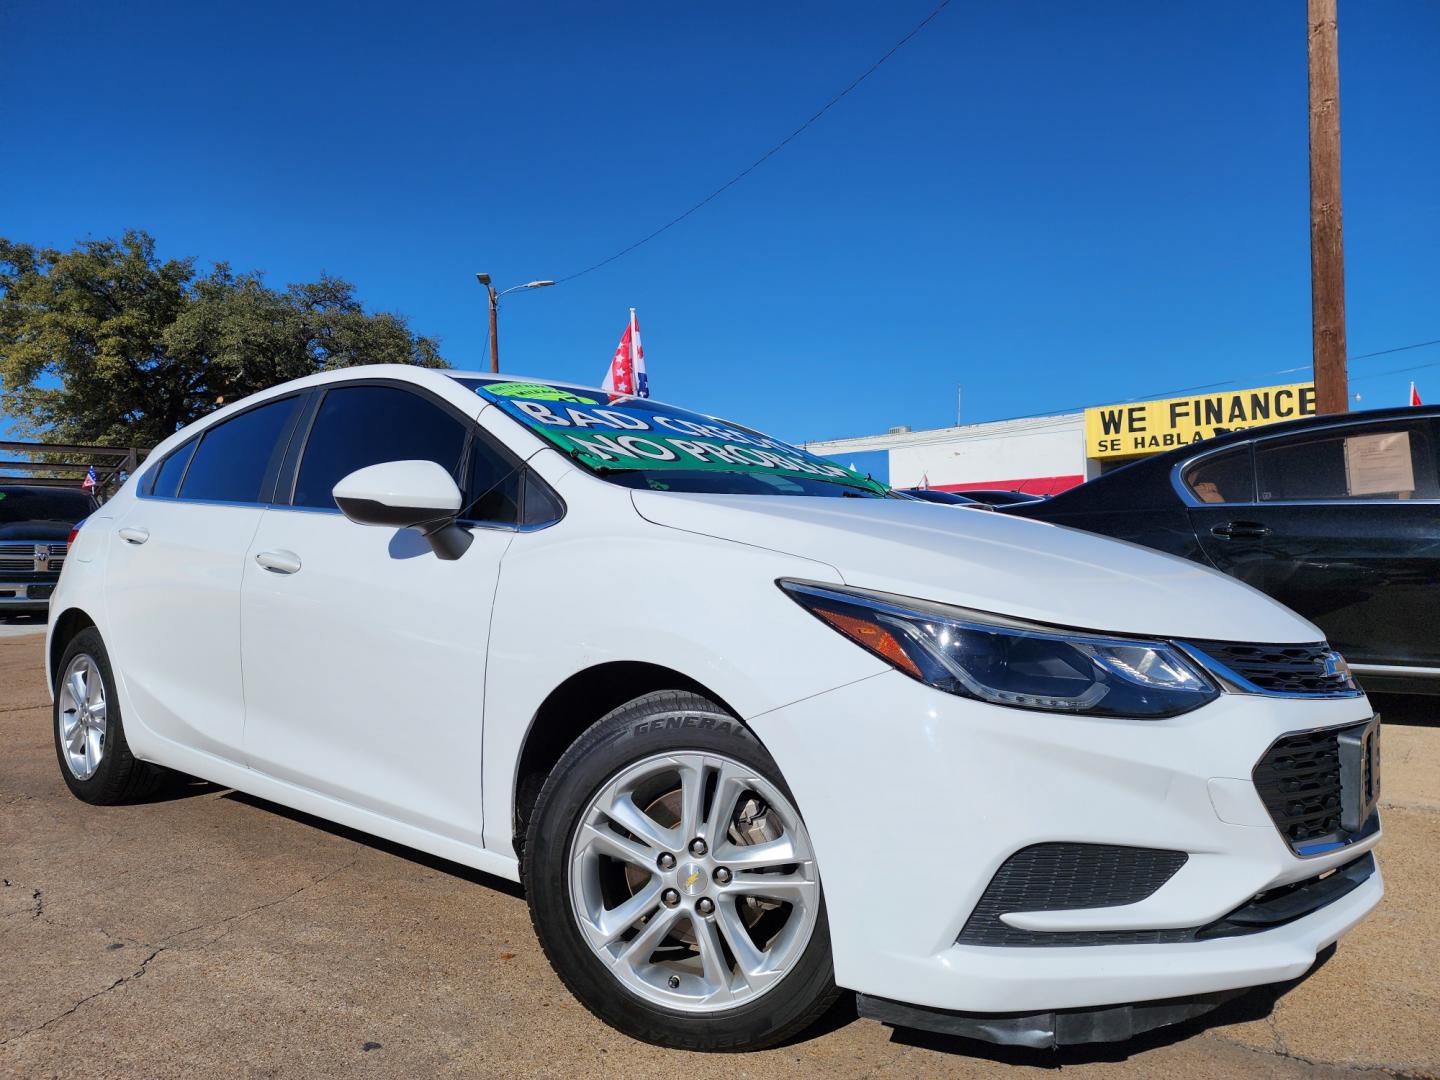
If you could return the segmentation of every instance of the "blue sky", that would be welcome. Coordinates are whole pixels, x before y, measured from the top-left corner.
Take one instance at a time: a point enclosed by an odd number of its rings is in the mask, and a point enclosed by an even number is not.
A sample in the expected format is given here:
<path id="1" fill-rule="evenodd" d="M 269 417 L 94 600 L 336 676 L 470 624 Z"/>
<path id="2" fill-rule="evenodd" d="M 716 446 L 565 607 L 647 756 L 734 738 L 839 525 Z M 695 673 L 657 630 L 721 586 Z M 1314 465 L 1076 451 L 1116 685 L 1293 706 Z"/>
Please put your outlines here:
<path id="1" fill-rule="evenodd" d="M 655 395 L 748 422 L 795 440 L 953 423 L 959 383 L 968 422 L 1125 399 L 1233 379 L 1240 386 L 1289 381 L 1310 356 L 1304 2 L 1065 3 L 956 0 L 890 62 L 779 154 L 691 218 L 626 258 L 554 289 L 510 297 L 502 314 L 503 363 L 512 371 L 598 381 L 632 305 L 638 307 Z M 367 305 L 403 312 L 460 367 L 485 363 L 485 323 L 477 269 L 505 284 L 574 273 L 645 235 L 750 163 L 882 54 L 932 8 L 933 2 L 760 4 L 90 4 L 12 0 L 0 9 L 0 234 L 50 246 L 142 227 L 156 234 L 162 253 L 266 270 L 275 285 L 328 272 L 354 280 Z M 1440 5 L 1396 0 L 1341 3 L 1341 73 L 1350 354 L 1440 338 L 1440 146 L 1434 114 L 1440 95 Z M 1440 400 L 1440 346 L 1357 362 L 1351 374 L 1366 406 L 1402 403 L 1410 379 Z"/>

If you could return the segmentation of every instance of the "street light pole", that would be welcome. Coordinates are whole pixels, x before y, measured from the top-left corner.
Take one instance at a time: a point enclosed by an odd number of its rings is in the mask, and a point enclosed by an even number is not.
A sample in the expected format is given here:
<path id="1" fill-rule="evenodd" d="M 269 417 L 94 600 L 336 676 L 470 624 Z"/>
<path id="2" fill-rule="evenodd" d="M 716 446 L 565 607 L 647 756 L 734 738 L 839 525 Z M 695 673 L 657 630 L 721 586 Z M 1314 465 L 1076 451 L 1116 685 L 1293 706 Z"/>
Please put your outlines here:
<path id="1" fill-rule="evenodd" d="M 1346 366 L 1346 331 L 1340 173 L 1340 130 L 1336 0 L 1308 0 L 1308 58 L 1311 258 L 1312 268 L 1312 326 L 1314 379 L 1317 413 L 1342 413 L 1348 411 L 1348 382 Z"/>
<path id="2" fill-rule="evenodd" d="M 491 276 L 485 273 L 477 273 L 476 278 L 480 285 L 486 289 L 489 302 L 489 325 L 491 364 L 491 373 L 499 373 L 498 321 L 499 298 L 512 292 L 552 286 L 556 283 L 552 280 L 536 280 L 497 292 L 492 283 Z"/>

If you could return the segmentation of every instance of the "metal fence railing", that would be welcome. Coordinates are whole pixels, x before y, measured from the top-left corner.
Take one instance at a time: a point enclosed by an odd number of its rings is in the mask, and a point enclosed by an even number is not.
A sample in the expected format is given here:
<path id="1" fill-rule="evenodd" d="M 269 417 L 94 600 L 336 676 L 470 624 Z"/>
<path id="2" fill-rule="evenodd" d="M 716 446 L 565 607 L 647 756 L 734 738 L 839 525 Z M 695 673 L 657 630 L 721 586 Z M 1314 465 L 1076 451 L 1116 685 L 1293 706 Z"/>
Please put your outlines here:
<path id="1" fill-rule="evenodd" d="M 105 499 L 115 492 L 126 477 L 135 470 L 148 453 L 148 448 L 9 441 L 0 441 L 0 483 L 12 485 L 82 487 L 91 468 L 95 469 L 96 481 L 94 492 L 97 498 Z"/>

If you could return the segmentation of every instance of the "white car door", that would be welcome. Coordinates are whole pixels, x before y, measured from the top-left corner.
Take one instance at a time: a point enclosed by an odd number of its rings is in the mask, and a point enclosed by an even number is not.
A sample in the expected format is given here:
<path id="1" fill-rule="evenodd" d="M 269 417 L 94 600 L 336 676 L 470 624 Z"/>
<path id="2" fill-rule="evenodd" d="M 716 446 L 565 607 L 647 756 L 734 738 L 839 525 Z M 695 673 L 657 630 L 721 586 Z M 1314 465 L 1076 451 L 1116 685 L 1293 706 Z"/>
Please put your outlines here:
<path id="1" fill-rule="evenodd" d="M 367 383 L 326 387 L 304 439 L 292 486 L 264 515 L 245 559 L 242 609 L 247 761 L 259 771 L 419 828 L 478 846 L 481 840 L 480 755 L 487 637 L 501 558 L 515 533 L 520 465 L 483 439 L 460 413 L 403 385 Z M 387 460 L 434 460 L 453 472 L 463 489 L 481 496 L 462 517 L 478 520 L 469 549 L 454 561 L 440 560 L 418 532 L 357 525 L 340 514 L 330 493 L 336 481 L 357 469 Z"/>
<path id="2" fill-rule="evenodd" d="M 236 762 L 240 759 L 244 715 L 240 643 L 240 590 L 246 553 L 270 496 L 302 396 L 297 394 L 265 402 L 205 429 L 146 472 L 109 538 L 114 547 L 107 559 L 108 644 L 139 722 L 163 738 Z"/>

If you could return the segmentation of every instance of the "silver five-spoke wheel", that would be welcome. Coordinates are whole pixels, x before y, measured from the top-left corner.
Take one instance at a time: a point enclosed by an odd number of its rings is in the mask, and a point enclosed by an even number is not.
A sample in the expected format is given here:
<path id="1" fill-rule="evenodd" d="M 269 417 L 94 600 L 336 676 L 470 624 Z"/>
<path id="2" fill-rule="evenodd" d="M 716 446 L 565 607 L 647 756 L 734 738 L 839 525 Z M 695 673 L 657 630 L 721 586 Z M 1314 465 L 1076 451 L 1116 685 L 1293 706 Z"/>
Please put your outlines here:
<path id="1" fill-rule="evenodd" d="M 737 760 L 713 753 L 685 752 L 648 757 L 623 770 L 602 787 L 580 818 L 569 849 L 571 907 L 584 939 L 624 986 L 656 1005 L 693 1013 L 719 1011 L 749 1002 L 777 984 L 804 953 L 815 926 L 820 901 L 817 871 L 809 837 L 795 807 L 776 787 Z"/>
<path id="2" fill-rule="evenodd" d="M 90 656 L 82 653 L 74 657 L 65 670 L 58 688 L 59 700 L 58 721 L 65 762 L 72 775 L 79 780 L 88 780 L 100 766 L 105 752 L 107 703 L 104 682 L 98 666 Z"/>

